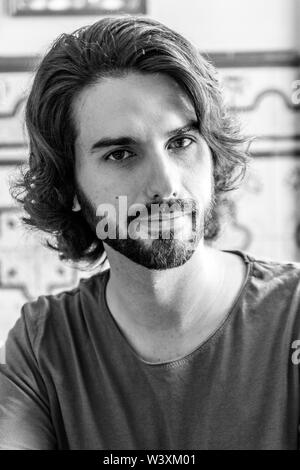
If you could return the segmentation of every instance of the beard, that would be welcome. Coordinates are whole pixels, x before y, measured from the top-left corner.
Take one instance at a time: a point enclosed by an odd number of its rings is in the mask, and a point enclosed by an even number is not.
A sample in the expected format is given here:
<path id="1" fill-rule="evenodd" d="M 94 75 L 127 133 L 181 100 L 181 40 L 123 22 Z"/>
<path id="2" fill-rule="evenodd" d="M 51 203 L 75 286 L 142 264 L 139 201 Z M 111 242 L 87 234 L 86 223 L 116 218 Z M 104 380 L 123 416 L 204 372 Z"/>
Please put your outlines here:
<path id="1" fill-rule="evenodd" d="M 182 266 L 191 258 L 200 242 L 204 237 L 205 233 L 209 232 L 215 218 L 216 201 L 212 184 L 212 195 L 208 207 L 200 211 L 196 201 L 192 199 L 178 199 L 155 201 L 146 205 L 149 216 L 151 211 L 151 204 L 169 206 L 175 205 L 182 208 L 188 204 L 191 210 L 189 214 L 190 219 L 189 224 L 191 228 L 189 235 L 183 239 L 177 237 L 171 228 L 168 238 L 164 238 L 161 232 L 155 239 L 132 238 L 127 236 L 126 239 L 119 237 L 119 230 L 117 225 L 116 230 L 116 237 L 110 238 L 106 238 L 104 243 L 137 264 L 152 270 L 164 270 Z M 93 231 L 95 232 L 100 218 L 96 216 L 97 209 L 84 193 L 77 185 L 76 194 L 81 207 L 82 214 Z M 136 217 L 127 216 L 127 228 Z"/>

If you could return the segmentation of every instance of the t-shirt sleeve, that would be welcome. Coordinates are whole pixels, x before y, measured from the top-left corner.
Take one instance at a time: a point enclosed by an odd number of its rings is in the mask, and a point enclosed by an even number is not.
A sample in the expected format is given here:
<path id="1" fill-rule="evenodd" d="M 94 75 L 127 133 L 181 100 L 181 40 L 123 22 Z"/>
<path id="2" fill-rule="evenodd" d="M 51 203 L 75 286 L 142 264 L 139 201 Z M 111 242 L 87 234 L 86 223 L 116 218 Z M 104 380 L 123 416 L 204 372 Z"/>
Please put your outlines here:
<path id="1" fill-rule="evenodd" d="M 33 325 L 33 317 L 30 304 L 26 304 L 22 310 L 21 316 L 9 334 L 5 346 L 5 363 L 0 365 L 0 450 L 50 450 L 56 448 L 55 434 L 52 424 L 47 392 L 38 364 L 33 345 L 36 329 Z"/>

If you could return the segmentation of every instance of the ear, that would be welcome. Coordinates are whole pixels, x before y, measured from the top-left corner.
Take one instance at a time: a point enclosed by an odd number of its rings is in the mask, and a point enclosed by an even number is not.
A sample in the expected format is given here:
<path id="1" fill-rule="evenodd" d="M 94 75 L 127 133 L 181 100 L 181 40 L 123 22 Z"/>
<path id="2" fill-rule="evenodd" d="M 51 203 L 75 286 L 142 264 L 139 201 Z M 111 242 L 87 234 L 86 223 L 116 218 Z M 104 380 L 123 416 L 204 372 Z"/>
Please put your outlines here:
<path id="1" fill-rule="evenodd" d="M 77 212 L 81 210 L 81 206 L 80 206 L 76 193 L 74 197 L 72 211 Z"/>

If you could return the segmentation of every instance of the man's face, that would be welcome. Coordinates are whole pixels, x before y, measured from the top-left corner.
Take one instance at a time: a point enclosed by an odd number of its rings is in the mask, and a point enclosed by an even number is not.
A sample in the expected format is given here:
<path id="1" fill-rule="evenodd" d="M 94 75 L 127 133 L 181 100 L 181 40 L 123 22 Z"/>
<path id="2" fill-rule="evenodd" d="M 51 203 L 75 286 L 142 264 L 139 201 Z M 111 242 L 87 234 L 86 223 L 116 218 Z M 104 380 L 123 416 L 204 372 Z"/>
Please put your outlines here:
<path id="1" fill-rule="evenodd" d="M 125 76 L 106 78 L 83 90 L 73 104 L 73 114 L 77 135 L 75 146 L 75 169 L 77 193 L 83 214 L 97 234 L 99 220 L 115 226 L 115 232 L 109 230 L 105 243 L 133 261 L 150 269 L 166 269 L 182 265 L 192 256 L 203 236 L 204 229 L 211 217 L 213 205 L 213 173 L 211 152 L 198 130 L 197 118 L 192 104 L 176 82 L 162 74 L 147 74 L 131 73 Z M 146 208 L 146 212 L 131 211 L 126 220 L 120 218 L 120 200 L 125 201 L 127 209 L 134 208 L 136 204 Z M 96 210 L 103 205 L 114 210 L 106 212 L 106 219 L 96 217 Z M 156 209 L 162 202 L 165 207 L 172 207 L 170 214 L 159 215 Z M 167 229 L 170 236 L 164 236 Z"/>

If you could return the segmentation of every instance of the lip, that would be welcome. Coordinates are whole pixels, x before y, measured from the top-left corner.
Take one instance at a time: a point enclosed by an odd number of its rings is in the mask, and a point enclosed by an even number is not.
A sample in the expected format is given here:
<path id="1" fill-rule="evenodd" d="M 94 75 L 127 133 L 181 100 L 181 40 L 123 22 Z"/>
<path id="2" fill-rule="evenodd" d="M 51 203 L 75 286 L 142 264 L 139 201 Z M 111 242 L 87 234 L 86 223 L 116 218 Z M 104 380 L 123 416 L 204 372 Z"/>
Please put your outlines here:
<path id="1" fill-rule="evenodd" d="M 182 217 L 177 217 L 173 219 L 166 219 L 162 221 L 155 220 L 155 221 L 151 220 L 150 223 L 140 223 L 140 232 L 145 238 L 149 238 L 149 236 L 152 238 L 157 238 L 161 235 L 163 236 L 171 233 L 175 229 L 175 233 L 179 234 L 183 231 L 185 226 L 184 217 L 180 216 Z"/>
<path id="2" fill-rule="evenodd" d="M 140 217 L 139 222 L 143 223 L 147 222 L 146 223 L 153 221 L 169 221 L 191 215 L 191 212 L 187 213 L 183 213 L 181 212 L 176 214 L 168 214 L 167 216 L 162 214 L 159 216 L 154 216 L 147 218 L 141 218 Z"/>

